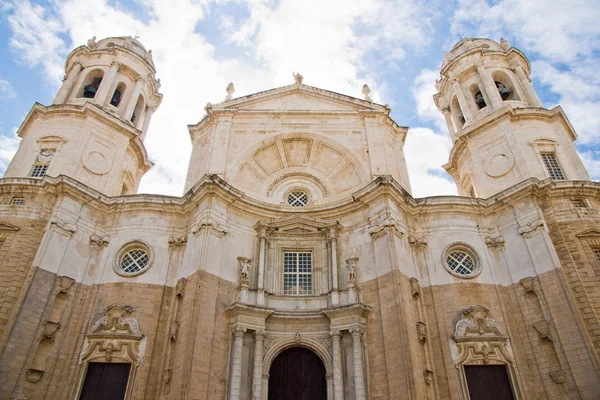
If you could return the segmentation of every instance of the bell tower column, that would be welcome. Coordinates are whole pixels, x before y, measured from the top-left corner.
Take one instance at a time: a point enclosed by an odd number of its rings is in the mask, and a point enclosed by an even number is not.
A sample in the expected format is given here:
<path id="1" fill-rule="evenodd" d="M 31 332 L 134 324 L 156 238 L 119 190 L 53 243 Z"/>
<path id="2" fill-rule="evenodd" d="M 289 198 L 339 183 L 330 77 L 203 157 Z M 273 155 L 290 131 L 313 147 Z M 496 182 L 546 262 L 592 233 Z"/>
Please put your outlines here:
<path id="1" fill-rule="evenodd" d="M 98 92 L 96 96 L 100 105 L 104 105 L 109 99 L 108 95 L 112 95 L 112 93 L 109 93 L 111 88 L 113 85 L 116 76 L 121 64 L 116 62 L 112 62 L 111 67 L 106 75 L 103 79 L 100 85 Z"/>
<path id="2" fill-rule="evenodd" d="M 83 68 L 82 64 L 78 62 L 74 62 L 71 70 L 68 74 L 56 96 L 53 102 L 55 104 L 60 104 L 65 102 L 68 96 L 71 92 L 74 84 Z"/>
<path id="3" fill-rule="evenodd" d="M 466 98 L 462 90 L 459 80 L 455 80 L 451 83 L 457 96 L 460 107 L 462 112 L 465 119 L 465 125 L 470 124 L 473 120 L 473 116 L 470 108 Z"/>
<path id="4" fill-rule="evenodd" d="M 133 113 L 139 96 L 142 90 L 142 88 L 145 82 L 144 78 L 140 77 L 136 78 L 136 83 L 128 102 L 127 106 L 124 113 L 124 117 L 129 121 Z"/>
<path id="5" fill-rule="evenodd" d="M 512 69 L 516 74 L 521 84 L 525 90 L 528 98 L 530 102 L 533 107 L 543 108 L 543 105 L 539 97 L 536 92 L 530 79 L 526 75 L 521 65 L 517 62 L 513 62 L 511 65 Z"/>
<path id="6" fill-rule="evenodd" d="M 478 63 L 477 66 L 477 70 L 483 84 L 487 96 L 491 103 L 492 108 L 495 110 L 501 107 L 502 100 L 496 86 L 493 78 L 490 72 L 486 69 L 482 63 Z"/>

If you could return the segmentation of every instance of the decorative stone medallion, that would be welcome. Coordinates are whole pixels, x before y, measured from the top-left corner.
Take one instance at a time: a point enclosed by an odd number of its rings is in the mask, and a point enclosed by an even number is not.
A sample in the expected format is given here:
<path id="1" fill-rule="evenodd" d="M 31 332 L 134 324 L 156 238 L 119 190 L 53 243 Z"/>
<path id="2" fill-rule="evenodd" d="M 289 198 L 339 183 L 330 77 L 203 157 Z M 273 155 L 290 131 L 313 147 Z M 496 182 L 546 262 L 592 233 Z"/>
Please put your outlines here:
<path id="1" fill-rule="evenodd" d="M 108 160 L 105 155 L 98 151 L 93 150 L 83 155 L 82 160 L 84 165 L 86 169 L 95 174 L 99 175 L 103 175 L 109 172 L 111 168 L 110 164 Z"/>
<path id="2" fill-rule="evenodd" d="M 497 154 L 488 156 L 484 162 L 484 169 L 487 174 L 492 177 L 497 178 L 505 175 L 512 170 L 515 163 L 514 157 L 510 154 L 504 154 L 501 153 Z"/>

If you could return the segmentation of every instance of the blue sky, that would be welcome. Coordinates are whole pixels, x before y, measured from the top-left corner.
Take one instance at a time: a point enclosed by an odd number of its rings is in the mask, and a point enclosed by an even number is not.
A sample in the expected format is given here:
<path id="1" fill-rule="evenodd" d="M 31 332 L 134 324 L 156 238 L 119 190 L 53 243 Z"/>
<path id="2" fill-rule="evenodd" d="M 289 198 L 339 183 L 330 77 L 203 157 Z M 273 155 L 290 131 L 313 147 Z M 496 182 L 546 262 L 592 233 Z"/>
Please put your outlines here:
<path id="1" fill-rule="evenodd" d="M 140 192 L 181 195 L 191 148 L 186 125 L 200 121 L 206 102 L 222 102 L 228 82 L 235 83 L 236 97 L 292 83 L 292 71 L 302 72 L 306 84 L 358 97 L 365 82 L 371 87 L 373 100 L 392 106 L 392 117 L 401 125 L 410 127 L 405 149 L 413 193 L 417 197 L 440 194 L 456 194 L 454 183 L 441 167 L 447 160 L 450 144 L 444 123 L 431 98 L 444 52 L 462 37 L 504 38 L 527 54 L 532 64 L 534 84 L 546 108 L 562 105 L 579 135 L 577 147 L 593 179 L 600 179 L 600 76 L 597 71 L 600 63 L 600 3 L 596 0 L 523 0 L 475 1 L 367 0 L 259 0 L 237 1 L 148 0 L 128 1 L 85 0 L 20 1 L 0 0 L 0 175 L 4 171 L 19 142 L 14 133 L 35 101 L 49 105 L 61 83 L 65 59 L 70 51 L 94 35 L 98 37 L 137 35 L 146 48 L 152 49 L 164 96 L 163 103 L 153 118 L 146 142 L 149 155 L 156 165 L 143 179 Z"/>

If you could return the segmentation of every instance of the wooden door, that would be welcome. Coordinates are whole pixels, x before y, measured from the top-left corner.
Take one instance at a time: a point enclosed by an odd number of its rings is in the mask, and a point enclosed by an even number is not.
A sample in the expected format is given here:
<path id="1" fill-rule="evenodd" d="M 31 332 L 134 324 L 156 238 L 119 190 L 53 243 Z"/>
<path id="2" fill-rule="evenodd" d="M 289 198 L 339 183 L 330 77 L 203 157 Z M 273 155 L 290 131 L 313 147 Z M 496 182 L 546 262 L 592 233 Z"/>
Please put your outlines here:
<path id="1" fill-rule="evenodd" d="M 89 363 L 88 366 L 85 379 L 80 398 L 80 400 L 119 400 L 124 399 L 130 372 L 131 364 L 119 363 Z"/>
<path id="2" fill-rule="evenodd" d="M 502 365 L 481 366 L 479 365 L 468 366 L 464 366 L 469 392 L 470 400 L 514 400 L 514 398 L 506 366 Z"/>
<path id="3" fill-rule="evenodd" d="M 326 388 L 325 369 L 323 364 L 319 357 L 311 351 L 307 349 L 299 347 L 295 347 L 284 351 L 276 357 L 270 368 L 268 400 L 327 400 Z"/>

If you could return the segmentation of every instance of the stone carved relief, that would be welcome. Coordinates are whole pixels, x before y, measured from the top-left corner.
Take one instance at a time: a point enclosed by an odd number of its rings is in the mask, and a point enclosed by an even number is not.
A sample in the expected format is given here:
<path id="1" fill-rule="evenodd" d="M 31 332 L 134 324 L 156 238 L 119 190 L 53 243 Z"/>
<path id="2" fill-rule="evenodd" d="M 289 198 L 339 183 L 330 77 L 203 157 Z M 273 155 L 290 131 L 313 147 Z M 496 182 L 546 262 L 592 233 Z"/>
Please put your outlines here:
<path id="1" fill-rule="evenodd" d="M 62 220 L 58 218 L 54 218 L 50 223 L 51 227 L 58 228 L 59 231 L 66 234 L 70 236 L 71 235 L 76 232 L 77 229 L 75 225 L 66 221 Z"/>
<path id="2" fill-rule="evenodd" d="M 498 249 L 504 247 L 505 242 L 504 237 L 500 235 L 495 237 L 487 236 L 484 238 L 486 244 L 489 248 Z"/>
<path id="3" fill-rule="evenodd" d="M 215 219 L 210 213 L 205 213 L 200 219 L 198 223 L 191 233 L 196 234 L 204 230 L 208 230 L 212 234 L 220 238 L 224 237 L 228 233 L 229 229 L 226 223 L 222 223 Z"/>
<path id="4" fill-rule="evenodd" d="M 531 237 L 540 232 L 544 229 L 545 225 L 543 220 L 539 219 L 536 220 L 528 224 L 521 227 L 520 226 L 519 233 L 522 235 L 527 238 Z"/>
<path id="5" fill-rule="evenodd" d="M 186 283 L 187 282 L 185 278 L 180 278 L 182 279 L 179 279 L 176 285 L 176 295 L 182 297 L 183 297 L 184 293 L 185 293 Z"/>
<path id="6" fill-rule="evenodd" d="M 102 248 L 108 246 L 108 245 L 110 241 L 110 236 L 108 235 L 104 235 L 92 234 L 89 241 L 91 245 Z"/>
<path id="7" fill-rule="evenodd" d="M 402 238 L 404 234 L 400 228 L 400 224 L 399 219 L 388 210 L 385 210 L 375 217 L 370 219 L 370 224 L 368 227 L 368 232 L 372 235 L 374 239 L 384 236 L 390 229 L 397 237 Z"/>
<path id="8" fill-rule="evenodd" d="M 422 248 L 427 247 L 428 243 L 426 238 L 424 236 L 418 237 L 417 237 L 413 235 L 409 235 L 408 237 L 408 241 L 411 246 L 418 249 Z"/>
<path id="9" fill-rule="evenodd" d="M 427 335 L 426 324 L 424 323 L 419 321 L 416 325 L 418 340 L 424 344 L 427 340 Z"/>
<path id="10" fill-rule="evenodd" d="M 138 367 L 143 353 L 143 348 L 145 344 L 145 338 L 140 330 L 138 322 L 130 315 L 133 311 L 133 307 L 116 304 L 112 304 L 106 308 L 106 315 L 97 320 L 93 325 L 86 336 L 86 344 L 82 352 L 80 357 L 82 361 L 117 362 L 129 362 Z"/>
<path id="11" fill-rule="evenodd" d="M 409 279 L 411 294 L 412 298 L 414 299 L 418 299 L 420 295 L 420 287 L 419 283 L 417 279 L 413 277 Z"/>
<path id="12" fill-rule="evenodd" d="M 171 237 L 168 242 L 170 248 L 171 247 L 182 247 L 186 245 L 187 241 L 187 236 L 183 235 L 185 236 L 175 237 Z"/>
<path id="13" fill-rule="evenodd" d="M 456 365 L 467 364 L 512 364 L 513 360 L 507 336 L 501 329 L 498 323 L 490 317 L 489 310 L 481 305 L 477 305 L 469 308 L 463 312 L 463 318 L 457 322 L 453 338 L 458 348 L 458 354 L 455 359 Z"/>

